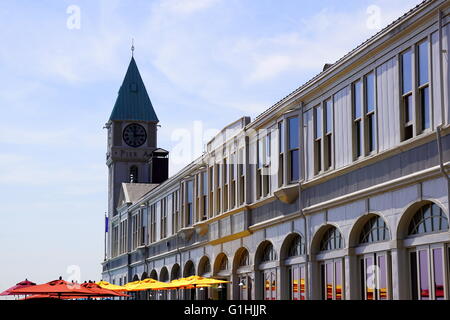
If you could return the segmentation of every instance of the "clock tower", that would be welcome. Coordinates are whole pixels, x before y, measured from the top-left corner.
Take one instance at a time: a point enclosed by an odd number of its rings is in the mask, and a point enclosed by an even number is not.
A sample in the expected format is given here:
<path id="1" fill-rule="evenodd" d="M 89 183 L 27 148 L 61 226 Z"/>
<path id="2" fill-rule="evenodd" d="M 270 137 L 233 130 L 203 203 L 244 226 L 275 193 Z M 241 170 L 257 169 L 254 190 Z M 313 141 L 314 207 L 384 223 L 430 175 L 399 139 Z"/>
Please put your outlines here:
<path id="1" fill-rule="evenodd" d="M 122 183 L 150 183 L 149 161 L 151 154 L 157 147 L 157 125 L 159 121 L 154 110 L 136 64 L 134 57 L 132 57 L 122 84 L 119 90 L 117 99 L 109 119 L 105 126 L 108 131 L 106 161 L 108 169 L 108 212 L 109 222 L 117 213 L 116 209 Z"/>

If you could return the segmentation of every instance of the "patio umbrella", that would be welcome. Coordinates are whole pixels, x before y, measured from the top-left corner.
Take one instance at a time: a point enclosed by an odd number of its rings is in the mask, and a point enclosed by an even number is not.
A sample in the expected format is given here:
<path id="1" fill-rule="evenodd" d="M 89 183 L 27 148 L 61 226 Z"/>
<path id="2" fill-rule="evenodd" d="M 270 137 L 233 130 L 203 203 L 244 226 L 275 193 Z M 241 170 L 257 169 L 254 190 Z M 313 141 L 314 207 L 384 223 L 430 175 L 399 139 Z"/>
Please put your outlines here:
<path id="1" fill-rule="evenodd" d="M 179 285 L 189 287 L 187 286 L 200 287 L 204 285 L 211 285 L 218 284 L 229 283 L 230 281 L 221 280 L 210 278 L 203 277 L 194 275 L 195 276 L 192 276 L 180 279 L 180 281 Z"/>
<path id="2" fill-rule="evenodd" d="M 12 288 L 7 289 L 1 293 L 0 292 L 0 296 L 7 295 L 13 295 L 13 293 L 11 293 L 13 290 L 21 288 L 25 288 L 27 287 L 36 285 L 36 284 L 26 279 L 25 280 L 18 283 L 14 286 L 10 287 Z"/>
<path id="3" fill-rule="evenodd" d="M 118 285 L 112 284 L 106 281 L 100 281 L 95 284 L 97 284 L 101 287 L 105 289 L 116 291 L 126 291 L 126 288 L 124 286 L 120 286 Z"/>
<path id="4" fill-rule="evenodd" d="M 89 282 L 81 284 L 81 287 L 89 290 L 98 295 L 94 296 L 91 297 L 97 297 L 99 298 L 102 297 L 113 297 L 117 296 L 118 297 L 128 297 L 129 295 L 121 293 L 111 290 L 103 288 L 97 284 L 92 282 Z"/>
<path id="5" fill-rule="evenodd" d="M 143 291 L 152 289 L 153 290 L 157 290 L 163 288 L 168 288 L 171 286 L 167 283 L 162 282 L 152 279 L 153 278 L 148 278 L 140 281 L 136 281 L 128 283 L 125 286 L 128 292 L 129 291 Z"/>
<path id="6" fill-rule="evenodd" d="M 48 294 L 51 295 L 56 296 L 59 298 L 62 296 L 98 296 L 98 294 L 87 288 L 83 288 L 80 284 L 74 283 L 70 283 L 60 279 L 61 280 L 56 280 L 43 284 L 31 286 L 23 288 L 16 289 L 11 291 L 11 294 L 20 295 Z"/>

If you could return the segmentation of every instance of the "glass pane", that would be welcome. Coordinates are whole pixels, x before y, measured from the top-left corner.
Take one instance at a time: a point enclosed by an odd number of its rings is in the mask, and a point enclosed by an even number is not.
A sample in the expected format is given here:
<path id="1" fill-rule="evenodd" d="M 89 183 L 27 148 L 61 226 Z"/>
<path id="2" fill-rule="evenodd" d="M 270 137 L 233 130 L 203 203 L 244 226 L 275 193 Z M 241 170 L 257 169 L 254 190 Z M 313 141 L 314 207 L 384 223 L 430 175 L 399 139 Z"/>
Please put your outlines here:
<path id="1" fill-rule="evenodd" d="M 337 261 L 336 263 L 335 261 L 335 299 L 338 300 L 342 300 L 343 298 L 343 293 L 344 287 L 343 289 L 342 274 L 342 265 L 341 261 Z"/>
<path id="2" fill-rule="evenodd" d="M 413 119 L 413 108 L 412 99 L 412 95 L 409 95 L 403 99 L 404 103 L 404 107 L 405 123 L 408 123 L 412 121 Z"/>
<path id="3" fill-rule="evenodd" d="M 208 183 L 207 174 L 208 173 L 204 172 L 202 174 L 202 182 L 203 186 L 202 186 L 203 188 L 202 189 L 203 195 L 207 195 L 208 189 L 207 190 Z"/>
<path id="4" fill-rule="evenodd" d="M 375 116 L 376 115 L 372 114 L 368 117 L 368 134 L 369 148 L 369 152 L 371 152 L 375 150 L 376 146 L 376 125 Z"/>
<path id="5" fill-rule="evenodd" d="M 299 271 L 300 271 L 298 267 L 293 267 L 291 270 L 293 271 L 292 282 L 292 299 L 295 300 L 299 300 L 300 283 L 299 282 L 300 276 Z"/>
<path id="6" fill-rule="evenodd" d="M 291 158 L 291 170 L 290 175 L 291 177 L 291 181 L 294 181 L 299 179 L 299 150 L 293 150 L 290 152 Z"/>
<path id="7" fill-rule="evenodd" d="M 418 298 L 418 292 L 417 273 L 417 259 L 416 252 L 411 252 L 410 255 L 410 265 L 411 285 L 411 296 L 413 300 L 417 300 Z"/>
<path id="8" fill-rule="evenodd" d="M 271 292 L 270 290 L 271 288 L 271 284 L 270 273 L 265 272 L 265 281 L 264 286 L 265 296 L 265 300 L 270 300 L 270 296 Z"/>
<path id="9" fill-rule="evenodd" d="M 374 300 L 375 298 L 375 293 L 374 295 L 375 287 L 375 281 L 374 272 L 373 257 L 369 257 L 365 259 L 365 272 L 366 278 L 365 276 L 366 288 L 366 299 L 369 300 Z"/>
<path id="10" fill-rule="evenodd" d="M 426 41 L 419 44 L 418 49 L 418 81 L 419 81 L 418 85 L 421 86 L 427 83 L 428 81 L 428 42 Z"/>
<path id="11" fill-rule="evenodd" d="M 366 75 L 365 79 L 366 91 L 366 112 L 369 113 L 375 110 L 375 80 L 374 73 L 369 73 L 371 74 Z"/>
<path id="12" fill-rule="evenodd" d="M 327 263 L 325 266 L 325 272 L 326 296 L 326 300 L 333 300 L 333 275 L 333 264 L 331 263 Z"/>
<path id="13" fill-rule="evenodd" d="M 353 101 L 354 111 L 353 109 L 354 115 L 354 119 L 358 119 L 361 118 L 362 110 L 362 85 L 361 81 L 358 81 L 354 83 L 353 88 Z"/>
<path id="14" fill-rule="evenodd" d="M 359 261 L 360 265 L 360 290 L 361 299 L 364 300 L 366 295 L 365 284 L 365 271 L 364 260 L 362 257 Z"/>
<path id="15" fill-rule="evenodd" d="M 430 102 L 429 91 L 429 87 L 426 87 L 420 90 L 421 108 L 422 127 L 422 131 L 423 130 L 430 128 Z"/>
<path id="16" fill-rule="evenodd" d="M 276 300 L 277 294 L 277 290 L 276 277 L 276 273 L 271 273 L 272 286 L 271 289 L 271 298 L 272 300 Z"/>
<path id="17" fill-rule="evenodd" d="M 442 249 L 440 248 L 436 248 L 438 249 L 433 249 L 433 263 L 434 281 L 435 299 L 438 300 L 442 300 L 445 298 L 444 289 L 445 291 L 444 283 L 444 279 Z"/>
<path id="18" fill-rule="evenodd" d="M 356 121 L 355 124 L 355 135 L 356 153 L 356 157 L 358 157 L 362 155 L 362 149 L 363 151 L 362 144 L 362 135 L 363 137 L 361 130 L 362 131 L 361 121 Z"/>
<path id="19" fill-rule="evenodd" d="M 193 181 L 188 181 L 187 184 L 187 189 L 186 187 L 187 193 L 187 201 L 188 203 L 192 203 L 193 199 Z"/>
<path id="20" fill-rule="evenodd" d="M 420 250 L 422 251 L 419 251 L 419 273 L 420 295 L 420 299 L 423 300 L 429 300 L 430 298 L 429 278 L 428 261 L 428 251 L 424 250 Z"/>
<path id="21" fill-rule="evenodd" d="M 402 93 L 404 94 L 410 92 L 412 89 L 412 68 L 411 51 L 408 51 L 403 54 L 402 55 L 401 59 L 402 67 Z"/>
<path id="22" fill-rule="evenodd" d="M 278 123 L 278 129 L 279 145 L 279 149 L 280 153 L 284 152 L 284 129 L 283 122 L 279 122 L 281 123 Z"/>
<path id="23" fill-rule="evenodd" d="M 379 292 L 378 299 L 381 300 L 387 300 L 388 298 L 388 292 L 387 269 L 386 256 L 383 255 L 378 257 L 378 288 Z"/>
<path id="24" fill-rule="evenodd" d="M 299 135 L 298 118 L 296 117 L 292 118 L 289 118 L 288 126 L 289 134 L 289 149 L 295 149 L 299 147 Z"/>
<path id="25" fill-rule="evenodd" d="M 315 138 L 321 138 L 322 136 L 322 131 L 323 115 L 323 111 L 322 106 L 319 106 L 315 108 Z"/>
<path id="26" fill-rule="evenodd" d="M 300 289 L 300 300 L 306 300 L 306 283 L 305 268 L 304 266 L 300 266 L 300 277 L 299 281 Z"/>
<path id="27" fill-rule="evenodd" d="M 333 120 L 332 106 L 332 102 L 333 101 L 329 100 L 325 102 L 326 121 L 325 124 L 325 131 L 326 133 L 330 133 L 332 132 Z"/>
<path id="28" fill-rule="evenodd" d="M 258 148 L 257 151 L 258 158 L 257 159 L 257 167 L 260 168 L 262 167 L 264 159 L 263 147 L 263 143 L 264 143 L 262 139 L 258 139 L 257 148 Z"/>

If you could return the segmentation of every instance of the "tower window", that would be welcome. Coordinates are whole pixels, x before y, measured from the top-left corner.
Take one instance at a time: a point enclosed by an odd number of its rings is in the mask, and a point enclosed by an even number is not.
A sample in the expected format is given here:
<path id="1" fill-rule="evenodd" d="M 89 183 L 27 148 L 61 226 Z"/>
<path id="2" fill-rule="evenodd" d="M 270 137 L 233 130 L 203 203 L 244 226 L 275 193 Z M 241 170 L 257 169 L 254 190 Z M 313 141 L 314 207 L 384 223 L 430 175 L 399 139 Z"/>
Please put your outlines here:
<path id="1" fill-rule="evenodd" d="M 131 166 L 129 171 L 130 183 L 137 183 L 138 181 L 138 170 L 137 166 L 133 166 L 135 165 Z"/>

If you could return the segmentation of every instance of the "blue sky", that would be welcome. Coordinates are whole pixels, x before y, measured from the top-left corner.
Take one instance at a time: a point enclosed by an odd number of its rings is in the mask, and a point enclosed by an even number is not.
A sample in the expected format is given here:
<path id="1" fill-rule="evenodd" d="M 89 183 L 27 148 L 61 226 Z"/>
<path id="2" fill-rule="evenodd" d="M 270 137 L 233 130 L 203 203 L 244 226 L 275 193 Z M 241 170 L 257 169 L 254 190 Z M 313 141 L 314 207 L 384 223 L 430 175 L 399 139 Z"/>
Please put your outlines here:
<path id="1" fill-rule="evenodd" d="M 22 0 L 0 2 L 0 243 L 0 291 L 25 278 L 38 282 L 50 281 L 61 275 L 66 279 L 74 275 L 66 271 L 70 265 L 80 266 L 81 280 L 99 280 L 104 248 L 103 220 L 106 207 L 107 172 L 105 163 L 106 133 L 103 127 L 109 116 L 130 59 L 131 38 L 135 39 L 135 58 L 161 124 L 159 131 L 159 146 L 172 151 L 179 143 L 173 135 L 176 130 L 193 130 L 195 120 L 200 122 L 204 129 L 218 129 L 246 114 L 253 118 L 321 71 L 324 63 L 335 61 L 417 4 L 420 0 L 348 0 L 344 1 L 272 0 L 172 0 L 42 1 Z M 67 23 L 73 16 L 73 11 L 66 11 L 72 5 L 79 7 L 79 28 L 68 28 Z M 170 174 L 174 173 L 191 159 L 170 162 Z M 192 158 L 200 155 L 199 150 L 193 150 Z"/>

